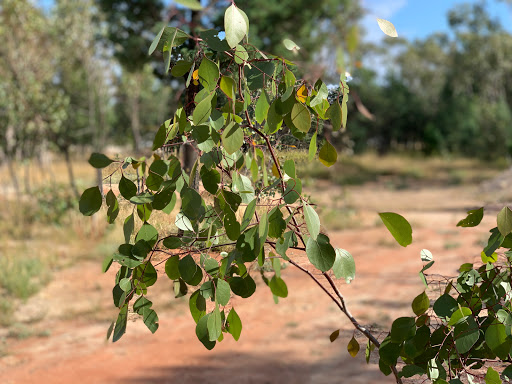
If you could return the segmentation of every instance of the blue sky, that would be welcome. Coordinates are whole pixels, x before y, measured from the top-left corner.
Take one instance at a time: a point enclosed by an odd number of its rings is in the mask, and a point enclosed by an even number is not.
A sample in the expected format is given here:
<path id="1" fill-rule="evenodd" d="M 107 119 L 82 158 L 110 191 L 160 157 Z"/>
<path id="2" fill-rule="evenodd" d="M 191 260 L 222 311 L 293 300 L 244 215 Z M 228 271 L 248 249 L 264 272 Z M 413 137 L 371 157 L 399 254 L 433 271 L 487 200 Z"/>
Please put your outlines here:
<path id="1" fill-rule="evenodd" d="M 464 1 L 456 0 L 362 0 L 363 6 L 371 13 L 364 18 L 363 24 L 367 32 L 367 40 L 374 41 L 378 41 L 384 37 L 376 22 L 377 17 L 389 20 L 395 25 L 399 36 L 411 40 L 420 38 L 424 38 L 430 34 L 437 31 L 448 31 L 447 12 L 458 4 L 467 3 L 481 3 L 481 0 L 468 0 Z M 506 29 L 512 32 L 512 7 L 502 2 L 495 0 L 487 0 L 487 8 L 493 18 L 497 17 Z"/>
<path id="2" fill-rule="evenodd" d="M 367 40 L 374 41 L 378 41 L 384 37 L 376 22 L 377 17 L 389 20 L 394 24 L 398 32 L 399 36 L 409 39 L 423 38 L 436 31 L 448 31 L 448 26 L 446 16 L 448 10 L 452 9 L 455 5 L 463 3 L 479 3 L 483 0 L 379 0 L 361 0 L 364 7 L 370 12 L 363 20 L 363 24 L 367 32 Z M 512 32 L 512 8 L 503 2 L 496 0 L 487 0 L 488 9 L 493 17 L 497 17 L 506 29 Z M 48 8 L 53 4 L 53 0 L 36 0 L 43 8 Z M 173 0 L 164 0 L 169 3 Z"/>

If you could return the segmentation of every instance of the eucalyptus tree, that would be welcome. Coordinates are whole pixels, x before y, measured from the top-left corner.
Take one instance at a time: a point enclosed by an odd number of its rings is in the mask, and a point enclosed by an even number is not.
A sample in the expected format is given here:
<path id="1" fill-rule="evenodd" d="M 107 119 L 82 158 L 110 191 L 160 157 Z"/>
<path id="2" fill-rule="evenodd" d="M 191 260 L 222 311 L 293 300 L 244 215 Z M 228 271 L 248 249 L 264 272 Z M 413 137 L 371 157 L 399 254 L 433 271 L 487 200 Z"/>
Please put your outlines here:
<path id="1" fill-rule="evenodd" d="M 200 40 L 177 28 L 164 26 L 150 45 L 149 52 L 161 51 L 173 77 L 187 76 L 186 88 L 193 87 L 196 92 L 190 106 L 179 107 L 160 127 L 153 140 L 153 150 L 165 149 L 176 138 L 195 141 L 200 154 L 189 176 L 177 158 L 154 153 L 151 159 L 128 157 L 118 160 L 94 152 L 88 162 L 97 169 L 109 168 L 104 181 L 111 183 L 114 175 L 118 173 L 120 197 L 110 189 L 104 203 L 98 186 L 86 189 L 80 198 L 79 209 L 86 216 L 95 215 L 105 202 L 107 222 L 114 223 L 123 210 L 123 242 L 115 253 L 103 261 L 103 272 L 117 266 L 112 298 L 120 313 L 107 331 L 107 339 L 120 340 L 126 331 L 129 313 L 138 315 L 153 334 L 159 328 L 159 319 L 151 300 L 151 288 L 161 276 L 169 277 L 176 297 L 189 295 L 189 309 L 198 339 L 209 350 L 230 334 L 237 341 L 242 335 L 242 322 L 231 296 L 250 298 L 257 288 L 254 278 L 257 274 L 272 293 L 276 302 L 288 296 L 288 288 L 281 273 L 283 262 L 294 266 L 311 278 L 333 302 L 355 329 L 347 348 L 349 353 L 356 357 L 361 347 L 354 334 L 359 331 L 367 340 L 365 352 L 367 363 L 375 348 L 379 350 L 379 368 L 384 375 L 393 374 L 398 384 L 405 377 L 422 376 L 438 384 L 484 379 L 487 384 L 502 384 L 501 377 L 512 378 L 512 365 L 499 372 L 491 365 L 497 361 L 509 363 L 512 349 L 512 286 L 510 282 L 512 267 L 512 212 L 507 206 L 498 214 L 497 223 L 481 255 L 483 265 L 463 264 L 456 278 L 448 278 L 442 294 L 428 291 L 427 271 L 434 263 L 432 253 L 422 249 L 420 256 L 424 264 L 418 275 L 426 287 L 411 303 L 412 315 L 394 320 L 390 331 L 381 341 L 352 315 L 338 279 L 350 283 L 356 276 L 354 259 L 348 251 L 333 247 L 327 234 L 323 233 L 315 207 L 303 192 L 302 183 L 293 160 L 280 159 L 275 149 L 279 131 L 286 125 L 299 140 L 312 130 L 313 137 L 309 145 L 309 157 L 329 167 L 337 162 L 337 152 L 329 141 L 317 142 L 318 128 L 329 119 L 335 131 L 346 125 L 346 106 L 349 90 L 342 72 L 339 83 L 340 95 L 330 101 L 326 85 L 321 79 L 311 84 L 296 77 L 292 71 L 294 64 L 286 59 L 263 52 L 250 43 L 248 15 L 233 2 L 225 11 L 225 40 L 219 39 L 217 30 L 201 31 Z M 397 242 L 404 247 L 412 243 L 413 228 L 403 216 L 384 211 L 378 215 Z M 169 215 L 175 211 L 174 226 L 157 230 L 154 224 L 155 210 Z M 172 61 L 172 56 L 189 38 L 197 41 L 195 54 Z M 484 208 L 473 210 L 457 225 L 472 228 L 482 221 Z M 190 187 L 195 174 L 199 175 L 204 189 L 202 194 Z M 136 185 L 127 175 L 130 168 L 140 170 L 141 182 Z M 301 261 L 293 250 L 305 252 L 308 261 Z M 338 339 L 341 329 L 330 334 L 331 341 Z M 385 32 L 396 31 L 387 21 Z"/>
<path id="2" fill-rule="evenodd" d="M 2 41 L 0 48 L 0 111 L 1 117 L 0 122 L 0 145 L 6 159 L 13 184 L 19 193 L 18 176 L 12 163 L 16 159 L 30 158 L 37 154 L 42 144 L 46 142 L 46 131 L 51 128 L 59 127 L 66 116 L 66 110 L 69 100 L 54 86 L 55 70 L 54 58 L 58 49 L 52 38 L 51 25 L 45 15 L 28 0 L 4 0 L 0 9 L 0 37 Z M 30 191 L 28 174 L 25 175 L 25 190 Z"/>

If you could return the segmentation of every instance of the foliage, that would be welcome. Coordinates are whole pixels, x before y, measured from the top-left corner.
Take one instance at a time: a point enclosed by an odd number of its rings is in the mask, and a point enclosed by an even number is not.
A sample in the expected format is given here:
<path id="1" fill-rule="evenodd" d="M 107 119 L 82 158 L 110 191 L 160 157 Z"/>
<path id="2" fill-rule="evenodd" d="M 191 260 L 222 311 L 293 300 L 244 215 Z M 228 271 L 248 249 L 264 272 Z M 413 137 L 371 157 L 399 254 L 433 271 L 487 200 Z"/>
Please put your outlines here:
<path id="1" fill-rule="evenodd" d="M 455 153 L 489 159 L 509 156 L 512 140 L 511 120 L 512 114 L 510 74 L 512 64 L 509 59 L 512 47 L 512 36 L 489 15 L 484 4 L 461 5 L 450 11 L 447 17 L 451 30 L 449 34 L 436 33 L 423 40 L 409 41 L 399 39 L 389 40 L 383 59 L 391 63 L 386 78 L 378 78 L 375 73 L 363 68 L 353 71 L 354 79 L 350 86 L 359 93 L 364 104 L 373 115 L 373 121 L 360 114 L 350 113 L 351 136 L 356 151 L 361 151 L 369 146 L 375 148 L 382 154 L 394 149 L 420 149 L 429 154 Z M 350 104 L 351 111 L 355 111 L 356 105 Z M 389 52 L 397 53 L 391 58 Z"/>
<path id="2" fill-rule="evenodd" d="M 148 289 L 158 278 L 155 267 L 165 264 L 166 275 L 174 282 L 176 297 L 182 296 L 195 289 L 190 296 L 191 313 L 197 325 L 196 330 L 199 340 L 210 350 L 228 331 L 237 340 L 243 327 L 240 318 L 229 302 L 232 294 L 245 298 L 250 297 L 256 288 L 249 264 L 258 263 L 261 267 L 268 258 L 273 266 L 261 275 L 276 299 L 287 296 L 287 286 L 280 274 L 281 259 L 289 260 L 286 251 L 292 248 L 306 250 L 311 264 L 324 273 L 334 268 L 336 276 L 350 281 L 356 275 L 351 253 L 334 249 L 326 235 L 320 233 L 320 222 L 313 206 L 303 197 L 301 184 L 292 161 L 279 162 L 272 144 L 272 136 L 286 125 L 295 137 L 302 138 L 311 128 L 313 115 L 317 129 L 321 121 L 327 120 L 330 106 L 324 84 L 320 79 L 312 86 L 295 78 L 290 61 L 263 53 L 249 43 L 247 15 L 233 3 L 226 11 L 226 41 L 218 40 L 216 31 L 204 31 L 191 61 L 181 59 L 173 64 L 171 74 L 186 66 L 187 88 L 194 90 L 193 98 L 186 101 L 193 106 L 179 107 L 172 118 L 162 124 L 155 137 L 152 149 L 159 150 L 176 137 L 195 142 L 199 156 L 189 176 L 185 173 L 178 159 L 173 155 L 165 157 L 155 153 L 151 160 L 128 158 L 116 161 L 99 154 L 93 154 L 89 162 L 96 168 L 115 167 L 109 178 L 117 172 L 123 175 L 128 168 L 138 169 L 143 184 L 137 186 L 122 175 L 119 184 L 120 198 L 109 192 L 106 197 L 108 223 L 113 223 L 117 217 L 121 198 L 133 205 L 132 213 L 124 222 L 125 241 L 115 254 L 104 261 L 105 272 L 113 262 L 120 265 L 113 292 L 115 305 L 120 309 L 119 317 L 111 329 L 115 342 L 125 333 L 128 305 L 133 302 L 134 312 L 139 313 L 152 333 L 158 329 L 158 318 L 147 295 Z M 175 222 L 178 232 L 163 237 L 151 223 L 151 212 L 159 210 L 169 214 L 175 206 L 178 195 L 182 201 Z M 151 46 L 170 54 L 190 37 L 185 32 L 171 27 L 165 27 Z M 98 212 L 103 204 L 101 193 L 96 186 L 84 191 L 80 200 L 80 210 L 85 216 Z M 336 152 L 327 140 L 319 151 L 319 160 L 332 165 L 336 160 Z M 206 191 L 200 194 L 191 187 L 194 177 L 199 177 Z M 229 251 L 219 256 L 214 250 L 227 246 Z M 346 82 L 340 81 L 343 93 L 348 94 Z M 342 106 L 348 101 L 342 96 Z M 342 108 L 336 98 L 335 105 Z"/>
<path id="3" fill-rule="evenodd" d="M 425 375 L 435 383 L 460 383 L 462 378 L 471 383 L 483 380 L 487 383 L 501 383 L 500 374 L 506 380 L 511 378 L 512 366 L 496 371 L 495 361 L 509 362 L 512 351 L 512 288 L 511 284 L 512 278 L 512 216 L 509 208 L 505 207 L 498 215 L 497 227 L 493 228 L 487 244 L 481 254 L 482 265 L 465 263 L 460 266 L 458 276 L 443 279 L 441 288 L 438 281 L 428 283 L 426 272 L 434 263 L 432 255 L 428 250 L 422 250 L 421 257 L 424 264 L 420 272 L 425 288 L 411 303 L 414 316 L 397 318 L 393 323 L 391 331 L 383 341 L 379 350 L 379 367 L 384 374 L 391 373 L 390 366 L 396 365 L 398 357 L 405 364 L 398 376 L 407 378 L 419 375 Z M 473 227 L 479 224 L 483 216 L 483 208 L 468 211 L 468 217 L 460 221 L 458 225 L 465 227 Z M 497 253 L 500 248 L 504 250 Z"/>
<path id="4" fill-rule="evenodd" d="M 107 222 L 114 223 L 118 216 L 120 202 L 131 204 L 132 212 L 123 222 L 124 242 L 103 263 L 104 273 L 114 264 L 119 268 L 114 281 L 113 300 L 120 313 L 109 329 L 107 338 L 117 341 L 125 334 L 130 311 L 139 315 L 152 334 L 158 330 L 159 320 L 150 297 L 151 288 L 159 278 L 158 266 L 172 282 L 176 298 L 188 295 L 190 311 L 199 341 L 210 350 L 229 333 L 237 341 L 241 336 L 244 325 L 231 300 L 232 295 L 250 298 L 257 288 L 252 265 L 259 264 L 259 274 L 277 301 L 288 296 L 288 288 L 281 275 L 282 259 L 301 270 L 317 283 L 351 322 L 368 340 L 367 362 L 374 348 L 379 348 L 379 368 L 386 375 L 393 373 L 398 384 L 405 377 L 424 374 L 437 383 L 458 377 L 495 359 L 508 360 L 512 345 L 510 328 L 510 264 L 512 259 L 507 252 L 505 264 L 499 265 L 496 250 L 501 246 L 512 247 L 512 213 L 507 207 L 498 217 L 498 227 L 491 230 L 489 242 L 482 253 L 483 267 L 464 264 L 459 275 L 435 301 L 432 310 L 427 292 L 420 293 L 411 304 L 415 316 L 396 318 L 388 336 L 381 342 L 352 316 L 333 277 L 349 282 L 355 278 L 356 263 L 348 251 L 334 248 L 328 236 L 321 232 L 320 220 L 313 204 L 302 194 L 302 185 L 293 160 L 279 161 L 274 147 L 276 134 L 285 127 L 298 139 L 304 139 L 313 127 L 315 140 L 323 121 L 329 120 L 334 131 L 345 127 L 349 89 L 342 71 L 338 93 L 330 102 L 326 85 L 320 79 L 312 84 L 297 79 L 288 60 L 262 52 L 249 42 L 249 18 L 234 2 L 225 11 L 225 40 L 220 40 L 215 30 L 202 31 L 199 40 L 174 27 L 164 27 L 151 44 L 150 53 L 156 49 L 162 52 L 172 76 L 187 76 L 185 105 L 177 109 L 172 117 L 161 125 L 154 139 L 152 158 L 114 160 L 95 152 L 88 161 L 95 168 L 115 167 L 106 179 L 120 172 L 119 197 L 109 190 L 104 201 L 98 187 L 86 188 L 79 201 L 80 212 L 89 217 L 107 205 Z M 379 215 L 393 236 L 403 247 L 412 243 L 412 228 L 404 217 L 387 211 Z M 188 174 L 174 155 L 166 155 L 164 150 L 180 139 L 184 142 L 193 142 L 199 157 Z M 176 232 L 163 234 L 151 224 L 154 210 L 170 214 L 176 206 L 179 195 L 180 205 L 175 220 Z M 327 139 L 319 149 L 313 140 L 308 155 L 331 167 L 337 160 L 337 152 Z M 427 286 L 426 272 L 433 264 L 432 255 L 425 249 L 420 256 L 425 263 L 419 275 Z M 291 249 L 304 250 L 310 263 L 304 266 L 288 256 Z M 181 56 L 178 47 L 190 40 L 196 43 L 192 56 Z M 482 220 L 476 209 L 460 225 L 471 226 Z M 499 374 L 490 366 L 484 379 L 487 383 L 499 382 Z M 354 357 L 361 348 L 354 336 L 348 344 L 348 351 Z M 123 175 L 132 167 L 139 176 L 137 185 Z M 201 180 L 204 192 L 194 188 L 196 178 Z M 405 365 L 399 373 L 397 366 L 399 356 Z M 339 336 L 339 330 L 330 335 L 331 342 Z"/>

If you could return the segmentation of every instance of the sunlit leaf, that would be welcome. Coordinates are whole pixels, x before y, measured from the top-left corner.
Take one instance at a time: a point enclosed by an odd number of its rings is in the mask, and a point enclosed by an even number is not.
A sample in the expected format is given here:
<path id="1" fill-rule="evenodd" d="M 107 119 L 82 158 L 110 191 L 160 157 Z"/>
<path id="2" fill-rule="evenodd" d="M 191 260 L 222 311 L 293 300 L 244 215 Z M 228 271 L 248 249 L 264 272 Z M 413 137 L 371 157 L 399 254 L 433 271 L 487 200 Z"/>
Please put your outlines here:
<path id="1" fill-rule="evenodd" d="M 244 16 L 236 5 L 232 4 L 231 6 L 227 8 L 224 17 L 224 24 L 226 36 L 226 40 L 231 48 L 233 48 L 245 37 L 248 32 L 248 24 Z"/>
<path id="2" fill-rule="evenodd" d="M 401 246 L 405 247 L 412 243 L 412 228 L 407 220 L 402 216 L 398 214 L 391 212 L 386 212 L 384 213 L 378 213 L 381 219 L 389 231 L 395 239 Z"/>
<path id="3" fill-rule="evenodd" d="M 398 37 L 397 31 L 392 23 L 388 21 L 383 19 L 377 18 L 377 21 L 380 28 L 385 34 L 391 37 Z"/>
<path id="4" fill-rule="evenodd" d="M 296 43 L 291 40 L 287 38 L 283 40 L 283 43 L 286 48 L 287 49 L 292 51 L 295 50 L 300 50 L 300 48 Z"/>
<path id="5" fill-rule="evenodd" d="M 325 166 L 330 167 L 336 163 L 337 159 L 337 152 L 330 142 L 326 140 L 319 152 L 319 159 Z"/>

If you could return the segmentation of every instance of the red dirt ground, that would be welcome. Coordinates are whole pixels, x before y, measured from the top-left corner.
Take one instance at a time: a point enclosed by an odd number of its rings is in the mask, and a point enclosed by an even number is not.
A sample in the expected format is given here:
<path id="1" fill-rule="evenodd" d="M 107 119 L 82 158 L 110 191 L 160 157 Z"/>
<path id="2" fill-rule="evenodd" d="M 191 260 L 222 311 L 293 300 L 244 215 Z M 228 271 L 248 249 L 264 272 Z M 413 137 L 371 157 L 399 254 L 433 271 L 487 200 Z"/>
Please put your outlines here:
<path id="1" fill-rule="evenodd" d="M 290 295 L 275 306 L 269 290 L 255 274 L 258 288 L 254 296 L 248 299 L 233 298 L 233 304 L 243 321 L 243 332 L 237 343 L 229 335 L 210 352 L 196 339 L 193 321 L 188 311 L 188 299 L 174 299 L 171 282 L 163 275 L 150 295 L 160 319 L 160 329 L 152 336 L 141 321 L 129 321 L 127 334 L 115 344 L 105 342 L 106 330 L 115 313 L 110 299 L 114 270 L 101 276 L 99 263 L 85 262 L 55 274 L 53 282 L 26 304 L 23 311 L 39 313 L 40 320 L 30 325 L 35 331 L 51 330 L 51 336 L 18 340 L 9 338 L 8 355 L 0 359 L 0 382 L 5 384 L 40 383 L 225 383 L 393 383 L 394 379 L 381 375 L 376 364 L 367 365 L 364 359 L 365 340 L 360 336 L 361 350 L 356 358 L 350 357 L 345 346 L 354 333 L 350 323 L 309 277 L 291 265 L 282 272 Z M 487 231 L 495 224 L 495 212 L 488 211 L 480 227 L 469 229 L 455 228 L 457 221 L 465 216 L 466 211 L 483 205 L 483 198 L 476 189 L 461 187 L 393 191 L 377 185 L 346 189 L 346 198 L 357 211 L 358 229 L 330 233 L 331 241 L 335 246 L 350 250 L 356 261 L 357 277 L 349 286 L 341 281 L 339 285 L 353 314 L 363 325 L 377 324 L 387 329 L 395 317 L 413 315 L 409 304 L 423 289 L 417 273 L 422 265 L 419 255 L 421 248 L 428 248 L 436 261 L 431 273 L 455 274 L 460 263 L 477 260 Z M 405 249 L 395 245 L 391 236 L 382 225 L 378 225 L 378 210 L 399 212 L 413 225 L 413 244 Z M 327 185 L 318 185 L 313 197 L 334 206 L 341 189 Z M 328 336 L 338 328 L 342 328 L 341 337 L 332 344 Z M 291 256 L 301 264 L 307 262 L 304 254 L 296 253 Z"/>

